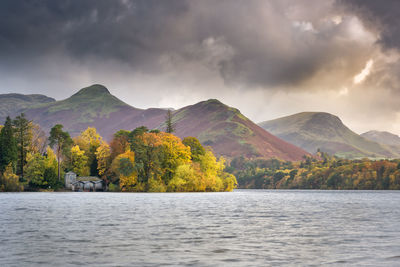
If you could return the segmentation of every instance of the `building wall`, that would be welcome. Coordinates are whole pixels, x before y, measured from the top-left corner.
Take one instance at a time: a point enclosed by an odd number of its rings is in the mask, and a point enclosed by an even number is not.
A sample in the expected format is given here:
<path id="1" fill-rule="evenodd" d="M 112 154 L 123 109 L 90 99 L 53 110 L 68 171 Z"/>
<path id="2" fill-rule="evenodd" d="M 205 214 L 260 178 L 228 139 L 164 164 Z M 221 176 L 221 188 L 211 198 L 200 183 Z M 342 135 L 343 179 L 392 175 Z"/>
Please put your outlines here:
<path id="1" fill-rule="evenodd" d="M 76 174 L 72 172 L 69 172 L 65 174 L 65 188 L 69 189 L 73 189 L 72 188 L 71 184 L 76 182 Z"/>

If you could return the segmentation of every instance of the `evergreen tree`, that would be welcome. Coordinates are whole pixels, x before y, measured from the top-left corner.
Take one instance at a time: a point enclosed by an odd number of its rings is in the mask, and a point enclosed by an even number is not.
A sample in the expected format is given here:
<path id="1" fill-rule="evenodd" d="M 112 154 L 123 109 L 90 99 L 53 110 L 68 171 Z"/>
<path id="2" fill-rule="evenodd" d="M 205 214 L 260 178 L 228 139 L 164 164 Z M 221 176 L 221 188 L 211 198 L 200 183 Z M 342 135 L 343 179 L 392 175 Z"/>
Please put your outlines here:
<path id="1" fill-rule="evenodd" d="M 62 152 L 68 150 L 68 149 L 72 144 L 72 140 L 68 132 L 63 131 L 63 125 L 59 124 L 57 124 L 52 128 L 50 132 L 49 143 L 52 148 L 54 148 L 55 147 L 58 165 L 58 179 L 60 182 L 61 170 L 60 172 L 60 167 Z"/>
<path id="2" fill-rule="evenodd" d="M 24 166 L 26 163 L 26 155 L 32 139 L 32 135 L 31 128 L 32 126 L 31 121 L 27 120 L 23 112 L 21 115 L 17 116 L 13 122 L 15 129 L 15 134 L 17 142 L 18 150 L 17 175 L 18 173 L 20 176 L 20 180 L 24 182 Z"/>
<path id="3" fill-rule="evenodd" d="M 172 120 L 172 114 L 171 110 L 168 110 L 166 116 L 166 122 L 165 120 L 166 128 L 166 132 L 169 133 L 173 133 L 175 131 L 174 126 Z"/>
<path id="4" fill-rule="evenodd" d="M 9 116 L 6 120 L 4 126 L 0 132 L 0 170 L 2 173 L 5 169 L 10 163 L 15 167 L 17 160 L 17 145 L 16 140 L 14 136 L 14 131 L 12 126 L 12 122 Z"/>

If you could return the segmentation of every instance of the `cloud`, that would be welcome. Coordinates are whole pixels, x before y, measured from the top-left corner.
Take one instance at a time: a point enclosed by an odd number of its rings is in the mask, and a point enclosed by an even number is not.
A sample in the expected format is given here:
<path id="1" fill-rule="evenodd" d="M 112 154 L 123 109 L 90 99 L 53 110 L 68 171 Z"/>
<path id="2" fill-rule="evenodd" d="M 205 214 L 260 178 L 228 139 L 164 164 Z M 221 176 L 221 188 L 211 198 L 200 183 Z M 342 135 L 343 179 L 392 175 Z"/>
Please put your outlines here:
<path id="1" fill-rule="evenodd" d="M 318 110 L 332 112 L 354 125 L 358 131 L 368 130 L 367 127 L 390 125 L 385 129 L 399 131 L 393 124 L 400 113 L 398 102 L 400 91 L 398 74 L 400 69 L 399 56 L 399 1 L 380 1 L 302 0 L 221 0 L 217 1 L 161 0 L 84 0 L 80 1 L 26 0 L 2 0 L 0 7 L 0 92 L 44 93 L 57 98 L 65 98 L 78 89 L 93 83 L 104 83 L 112 93 L 136 107 L 165 106 L 177 108 L 208 98 L 217 98 L 239 108 L 252 119 L 259 121 L 306 110 Z M 359 83 L 354 83 L 354 76 L 364 72 Z M 374 64 L 362 72 L 369 60 Z"/>
<path id="2" fill-rule="evenodd" d="M 346 11 L 355 14 L 362 19 L 367 27 L 375 30 L 379 37 L 378 42 L 386 49 L 400 49 L 400 28 L 397 26 L 400 25 L 400 18 L 399 14 L 400 6 L 400 2 L 396 0 L 374 1 L 376 0 L 340 0 L 337 2 L 346 7 Z"/>
<path id="3" fill-rule="evenodd" d="M 313 10 L 308 8 L 310 1 L 258 1 L 254 0 L 220 1 L 106 1 L 102 0 L 68 1 L 6 1 L 0 2 L 0 31 L 1 35 L 0 58 L 20 61 L 38 59 L 50 53 L 63 55 L 83 64 L 101 59 L 113 61 L 128 65 L 133 72 L 141 72 L 151 74 L 158 74 L 166 69 L 165 65 L 195 63 L 204 64 L 213 69 L 231 86 L 271 88 L 284 85 L 288 90 L 302 89 L 301 83 L 307 83 L 308 88 L 312 87 L 309 82 L 317 75 L 331 75 L 340 64 L 341 70 L 337 75 L 351 75 L 365 59 L 371 39 L 367 32 L 362 28 L 354 18 L 344 16 L 340 24 L 334 16 L 337 11 L 334 5 L 319 1 L 312 1 Z M 358 38 L 351 38 L 351 28 L 358 27 Z M 319 17 L 314 16 L 316 8 L 320 11 Z M 330 83 L 318 87 L 338 85 Z"/>

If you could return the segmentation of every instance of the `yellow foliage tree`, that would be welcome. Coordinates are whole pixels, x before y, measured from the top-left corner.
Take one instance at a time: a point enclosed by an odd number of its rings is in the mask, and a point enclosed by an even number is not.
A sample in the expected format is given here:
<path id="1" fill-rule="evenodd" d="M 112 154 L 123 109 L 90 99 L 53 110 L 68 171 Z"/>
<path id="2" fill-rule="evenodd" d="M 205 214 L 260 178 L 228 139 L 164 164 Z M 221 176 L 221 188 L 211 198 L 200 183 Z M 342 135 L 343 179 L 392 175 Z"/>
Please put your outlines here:
<path id="1" fill-rule="evenodd" d="M 171 178 L 173 177 L 178 166 L 190 163 L 191 159 L 191 152 L 190 147 L 183 144 L 181 139 L 173 134 L 163 132 L 159 134 L 161 138 L 162 142 L 162 156 L 163 154 L 162 162 L 163 174 L 165 182 L 168 183 Z"/>
<path id="2" fill-rule="evenodd" d="M 224 160 L 222 157 L 219 163 L 216 159 L 216 158 L 212 152 L 213 151 L 207 150 L 205 154 L 201 156 L 200 157 L 200 164 L 202 172 L 204 173 L 206 186 L 206 191 L 222 191 L 224 187 L 223 182 L 221 179 L 220 175 L 222 174 L 224 167 Z"/>
<path id="3" fill-rule="evenodd" d="M 99 175 L 98 170 L 96 155 L 96 151 L 99 146 L 103 143 L 103 139 L 102 138 L 97 132 L 96 128 L 92 127 L 89 127 L 78 136 L 74 138 L 74 143 L 80 147 L 80 149 L 84 151 L 88 159 L 87 160 L 87 165 L 89 168 L 89 173 L 94 176 L 95 176 Z"/>
<path id="4" fill-rule="evenodd" d="M 109 164 L 111 153 L 111 151 L 109 146 L 107 143 L 103 142 L 96 150 L 95 154 L 97 159 L 97 166 L 98 172 L 100 176 L 104 175 L 109 167 L 110 163 Z"/>
<path id="5" fill-rule="evenodd" d="M 14 174 L 12 168 L 12 164 L 10 163 L 6 168 L 4 172 L 0 177 L 0 191 L 3 192 L 10 192 L 23 191 L 23 187 L 24 186 L 20 185 L 18 176 Z"/>
<path id="6" fill-rule="evenodd" d="M 199 168 L 198 164 L 186 164 L 178 166 L 174 176 L 171 180 L 168 185 L 168 191 L 173 192 L 200 192 L 205 191 L 206 187 L 205 180 L 204 182 L 204 177 Z"/>
<path id="7" fill-rule="evenodd" d="M 88 157 L 86 156 L 84 151 L 80 149 L 79 145 L 76 145 L 71 148 L 71 166 L 74 172 L 79 176 L 88 176 L 89 174 L 89 168 L 87 165 Z"/>
<path id="8" fill-rule="evenodd" d="M 79 145 L 80 149 L 89 152 L 92 147 L 98 148 L 103 141 L 102 138 L 97 132 L 96 128 L 92 127 L 89 127 L 78 136 L 73 139 L 75 144 Z"/>

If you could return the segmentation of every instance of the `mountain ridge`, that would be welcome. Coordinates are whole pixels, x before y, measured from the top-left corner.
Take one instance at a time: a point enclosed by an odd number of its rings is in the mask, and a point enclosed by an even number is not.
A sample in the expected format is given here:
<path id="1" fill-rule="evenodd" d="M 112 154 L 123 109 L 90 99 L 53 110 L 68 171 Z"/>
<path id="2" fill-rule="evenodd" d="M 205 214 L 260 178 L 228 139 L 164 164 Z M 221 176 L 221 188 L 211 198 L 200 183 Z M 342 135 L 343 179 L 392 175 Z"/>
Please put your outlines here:
<path id="1" fill-rule="evenodd" d="M 272 120 L 259 123 L 261 127 L 283 139 L 300 147 L 311 153 L 315 153 L 319 149 L 325 152 L 346 158 L 356 158 L 369 157 L 373 158 L 386 157 L 398 157 L 397 153 L 393 151 L 387 146 L 368 140 L 352 131 L 341 121 L 339 117 L 325 112 L 302 112 Z"/>
<path id="2" fill-rule="evenodd" d="M 55 102 L 55 99 L 41 94 L 29 94 L 27 95 L 15 93 L 10 93 L 6 94 L 0 94 L 0 118 L 1 122 L 4 122 L 7 116 L 14 116 L 24 109 L 30 106 L 34 106 L 46 103 Z"/>
<path id="3" fill-rule="evenodd" d="M 176 127 L 175 134 L 182 138 L 188 136 L 198 137 L 203 144 L 211 146 L 216 155 L 231 158 L 243 155 L 249 158 L 264 157 L 269 158 L 273 157 L 293 161 L 302 159 L 307 152 L 274 136 L 261 128 L 243 115 L 239 110 L 228 106 L 215 99 L 210 99 L 172 111 L 172 119 Z M 159 108 L 139 109 L 129 105 L 112 95 L 106 87 L 98 84 L 83 88 L 70 97 L 63 100 L 45 103 L 21 110 L 30 119 L 37 123 L 47 132 L 57 123 L 63 124 L 65 129 L 73 136 L 77 135 L 88 127 L 95 127 L 106 140 L 110 140 L 115 132 L 121 129 L 130 130 L 140 126 L 145 126 L 151 129 L 165 130 L 164 124 L 167 110 Z"/>

